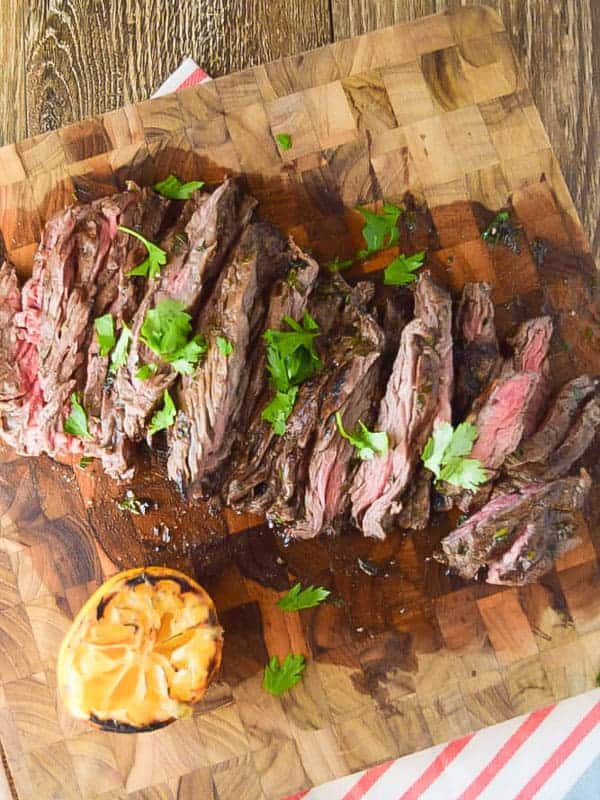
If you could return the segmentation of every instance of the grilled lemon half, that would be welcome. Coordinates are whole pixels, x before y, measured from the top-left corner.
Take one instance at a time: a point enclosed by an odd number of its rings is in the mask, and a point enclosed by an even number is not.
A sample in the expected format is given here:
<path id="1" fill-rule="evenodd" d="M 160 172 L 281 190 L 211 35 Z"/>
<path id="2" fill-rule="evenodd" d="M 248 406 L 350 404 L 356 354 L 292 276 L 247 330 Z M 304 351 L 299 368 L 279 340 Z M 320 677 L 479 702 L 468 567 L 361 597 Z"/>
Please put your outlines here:
<path id="1" fill-rule="evenodd" d="M 199 584 L 178 571 L 160 567 L 146 567 L 128 570 L 111 577 L 89 598 L 77 615 L 60 648 L 57 666 L 58 688 L 62 701 L 73 716 L 86 720 L 103 729 L 122 732 L 139 732 L 163 727 L 176 719 L 191 715 L 191 706 L 200 700 L 220 666 L 222 651 L 222 633 L 212 599 Z"/>

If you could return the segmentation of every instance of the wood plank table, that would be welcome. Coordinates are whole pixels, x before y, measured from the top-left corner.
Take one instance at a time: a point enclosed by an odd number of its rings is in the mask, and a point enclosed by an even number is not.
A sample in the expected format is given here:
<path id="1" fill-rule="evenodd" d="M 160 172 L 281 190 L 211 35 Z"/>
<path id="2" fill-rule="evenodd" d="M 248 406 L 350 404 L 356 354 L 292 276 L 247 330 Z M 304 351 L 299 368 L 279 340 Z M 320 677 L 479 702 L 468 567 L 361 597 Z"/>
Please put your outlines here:
<path id="1" fill-rule="evenodd" d="M 0 7 L 0 143 L 9 143 L 148 97 L 185 56 L 191 55 L 214 77 L 377 28 L 470 3 L 458 0 L 203 0 L 129 0 L 117 3 L 102 3 L 95 0 L 48 0 L 42 3 L 31 0 L 3 0 Z M 541 0 L 484 0 L 501 14 L 553 146 L 597 260 L 600 253 L 600 104 L 597 86 L 600 80 L 600 4 L 595 0 L 561 0 L 560 4 Z"/>

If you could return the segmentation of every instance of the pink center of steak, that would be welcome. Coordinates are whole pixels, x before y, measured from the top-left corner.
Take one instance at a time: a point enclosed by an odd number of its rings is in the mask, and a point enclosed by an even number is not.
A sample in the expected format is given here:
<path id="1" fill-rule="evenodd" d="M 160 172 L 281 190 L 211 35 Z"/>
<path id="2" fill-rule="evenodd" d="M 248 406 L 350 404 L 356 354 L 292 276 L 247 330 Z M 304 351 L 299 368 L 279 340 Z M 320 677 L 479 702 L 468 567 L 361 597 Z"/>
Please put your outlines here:
<path id="1" fill-rule="evenodd" d="M 498 468 L 507 456 L 517 448 L 522 436 L 523 430 L 522 420 L 525 407 L 540 378 L 537 373 L 518 373 L 496 387 L 477 420 L 479 435 L 469 457 L 479 460 L 486 467 L 493 469 Z"/>
<path id="2" fill-rule="evenodd" d="M 521 355 L 521 367 L 523 371 L 539 372 L 541 371 L 547 354 L 549 341 L 549 333 L 547 329 L 541 327 L 535 331 L 531 340 L 527 345 Z"/>

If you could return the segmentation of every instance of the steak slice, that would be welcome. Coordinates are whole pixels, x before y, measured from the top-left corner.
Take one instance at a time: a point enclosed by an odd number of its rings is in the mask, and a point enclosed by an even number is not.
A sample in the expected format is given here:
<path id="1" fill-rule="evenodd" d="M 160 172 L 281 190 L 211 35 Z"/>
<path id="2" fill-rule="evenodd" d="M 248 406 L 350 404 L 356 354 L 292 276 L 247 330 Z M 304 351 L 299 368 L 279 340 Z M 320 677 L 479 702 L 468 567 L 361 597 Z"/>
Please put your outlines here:
<path id="1" fill-rule="evenodd" d="M 143 296 L 145 282 L 140 278 L 133 278 L 128 274 L 145 258 L 146 250 L 136 238 L 118 230 L 112 241 L 104 267 L 97 276 L 94 302 L 91 317 L 95 319 L 108 313 L 112 315 L 115 322 L 115 337 L 119 337 L 123 321 L 129 324 Z M 101 356 L 97 337 L 93 325 L 89 325 L 86 345 L 87 357 L 86 376 L 82 403 L 87 412 L 91 430 L 99 439 L 102 434 L 101 418 L 110 413 L 110 403 L 105 387 L 108 378 L 109 356 Z M 121 212 L 118 224 L 137 231 L 150 240 L 155 239 L 170 209 L 164 199 L 148 188 L 141 191 L 135 200 Z"/>
<path id="2" fill-rule="evenodd" d="M 478 436 L 469 457 L 479 460 L 484 467 L 494 471 L 501 466 L 508 455 L 515 451 L 523 437 L 528 435 L 537 425 L 546 395 L 548 367 L 546 358 L 553 327 L 549 317 L 540 317 L 523 323 L 512 341 L 514 349 L 513 358 L 505 361 L 500 375 L 494 382 L 480 408 L 469 416 L 468 421 L 477 426 Z"/>
<path id="3" fill-rule="evenodd" d="M 429 522 L 431 510 L 431 488 L 432 474 L 421 465 L 418 469 L 409 487 L 402 498 L 402 508 L 394 521 L 402 529 L 423 530 Z"/>
<path id="4" fill-rule="evenodd" d="M 557 464 L 563 464 L 564 475 L 573 463 L 585 450 L 591 442 L 595 429 L 593 421 L 598 403 L 597 394 L 600 387 L 600 380 L 587 375 L 582 375 L 564 384 L 555 397 L 545 418 L 535 433 L 522 443 L 515 453 L 511 454 L 506 461 L 505 469 L 511 477 L 527 481 L 538 479 L 547 479 L 546 472 L 549 468 L 554 472 Z M 564 457 L 569 453 L 574 454 L 579 452 L 567 467 Z"/>
<path id="5" fill-rule="evenodd" d="M 63 426 L 70 407 L 71 392 L 84 389 L 87 354 L 96 295 L 102 281 L 121 215 L 134 203 L 139 202 L 145 211 L 154 205 L 155 213 L 150 215 L 159 227 L 169 203 L 152 192 L 143 192 L 131 190 L 102 199 L 88 205 L 73 206 L 60 213 L 46 225 L 34 262 L 33 276 L 24 286 L 22 294 L 22 310 L 17 319 L 22 346 L 27 353 L 33 379 L 27 387 L 18 451 L 28 455 L 38 455 L 43 452 L 56 456 L 83 452 L 87 444 L 83 440 L 64 433 Z"/>
<path id="6" fill-rule="evenodd" d="M 20 351 L 20 343 L 17 338 L 16 316 L 21 310 L 21 292 L 17 275 L 13 266 L 8 262 L 4 262 L 0 268 L 0 437 L 11 446 L 16 448 L 22 408 L 22 401 L 24 390 L 24 379 L 23 374 L 31 371 L 29 360 L 31 356 L 28 350 Z"/>
<path id="7" fill-rule="evenodd" d="M 423 320 L 427 327 L 435 332 L 435 348 L 440 360 L 440 369 L 438 407 L 434 418 L 433 427 L 443 423 L 452 423 L 452 401 L 454 377 L 452 327 L 452 303 L 450 295 L 433 281 L 429 272 L 422 272 L 416 285 L 415 298 L 415 316 Z M 395 522 L 401 527 L 418 530 L 426 527 L 429 519 L 432 474 L 419 466 L 416 477 L 407 489 L 402 499 L 401 510 Z"/>
<path id="8" fill-rule="evenodd" d="M 574 512 L 581 509 L 591 486 L 591 480 L 583 469 L 579 477 L 564 478 L 540 485 L 531 485 L 519 491 L 503 494 L 493 499 L 442 540 L 443 559 L 464 578 L 473 579 L 481 568 L 491 564 L 491 582 L 522 583 L 528 582 L 549 569 L 556 554 L 564 552 L 576 543 L 568 544 L 575 531 Z"/>
<path id="9" fill-rule="evenodd" d="M 149 283 L 143 299 L 131 321 L 132 336 L 126 365 L 117 371 L 107 402 L 107 412 L 103 413 L 102 430 L 103 466 L 109 474 L 121 477 L 130 476 L 132 471 L 127 458 L 127 440 L 136 441 L 143 437 L 147 418 L 160 402 L 164 393 L 176 380 L 177 372 L 145 345 L 141 338 L 141 331 L 147 312 L 163 300 L 178 300 L 192 315 L 201 304 L 221 268 L 232 246 L 248 223 L 256 203 L 255 199 L 245 196 L 236 181 L 227 180 L 209 196 L 197 192 L 193 197 L 194 209 L 182 232 L 171 233 L 162 244 L 169 253 L 169 261 L 156 280 Z M 136 377 L 136 371 L 144 364 L 154 364 L 156 372 L 144 381 Z"/>
<path id="10" fill-rule="evenodd" d="M 244 415 L 248 422 L 245 433 L 239 439 L 234 460 L 234 467 L 223 488 L 224 503 L 239 513 L 245 512 L 264 513 L 273 500 L 266 482 L 270 471 L 272 450 L 271 445 L 277 438 L 270 424 L 261 418 L 262 410 L 272 397 L 272 388 L 266 380 L 266 350 L 262 340 L 258 351 L 259 355 L 253 366 L 253 373 L 246 397 Z M 291 240 L 289 246 L 291 267 L 286 277 L 276 282 L 269 298 L 269 306 L 264 325 L 265 329 L 280 329 L 284 315 L 299 320 L 306 309 L 309 295 L 315 285 L 319 272 L 319 264 L 301 251 Z"/>
<path id="11" fill-rule="evenodd" d="M 384 346 L 384 335 L 373 317 L 363 310 L 359 292 L 352 293 L 344 313 L 345 319 L 353 323 L 352 337 L 345 336 L 335 344 L 336 356 L 317 398 L 314 428 L 303 465 L 306 483 L 303 498 L 297 491 L 293 494 L 300 502 L 283 502 L 278 498 L 269 511 L 268 518 L 278 522 L 286 521 L 286 535 L 304 539 L 312 538 L 331 525 L 341 511 L 344 498 L 343 492 L 354 457 L 354 447 L 337 431 L 336 412 L 340 412 L 345 430 L 354 431 L 360 419 L 368 425 L 372 422 L 372 397 L 378 384 L 380 359 Z"/>
<path id="12" fill-rule="evenodd" d="M 458 310 L 455 328 L 455 384 L 454 407 L 455 416 L 458 421 L 464 419 L 473 403 L 499 371 L 502 363 L 499 350 L 494 321 L 494 308 L 491 298 L 491 287 L 485 283 L 468 283 L 464 287 Z"/>
<path id="13" fill-rule="evenodd" d="M 442 288 L 433 281 L 429 272 L 423 272 L 419 277 L 416 287 L 415 296 L 415 317 L 422 319 L 424 323 L 435 335 L 435 350 L 438 355 L 440 363 L 438 406 L 434 419 L 434 426 L 443 423 L 452 423 L 452 400 L 454 385 L 452 324 L 452 303 L 450 295 Z"/>
<path id="14" fill-rule="evenodd" d="M 207 306 L 201 312 L 198 329 L 208 340 L 208 352 L 193 377 L 184 376 L 176 395 L 177 416 L 175 424 L 169 432 L 170 452 L 168 462 L 168 476 L 181 487 L 191 484 L 193 495 L 199 495 L 214 490 L 220 479 L 218 472 L 230 453 L 235 440 L 236 425 L 242 409 L 249 378 L 246 362 L 255 347 L 264 322 L 269 288 L 282 273 L 286 262 L 286 241 L 277 229 L 266 223 L 255 223 L 245 230 L 230 260 L 221 275 Z M 234 346 L 230 355 L 223 354 L 216 343 L 217 337 L 224 337 Z"/>
<path id="15" fill-rule="evenodd" d="M 398 513 L 401 509 L 398 499 L 406 489 L 414 471 L 416 462 L 431 431 L 434 418 L 439 409 L 440 359 L 435 347 L 436 341 L 435 334 L 420 318 L 416 318 L 405 327 L 402 333 L 401 342 L 379 411 L 376 429 L 388 432 L 390 448 L 387 454 L 362 463 L 353 480 L 350 491 L 353 518 L 367 536 L 383 539 L 385 535 L 383 524 L 390 515 Z"/>

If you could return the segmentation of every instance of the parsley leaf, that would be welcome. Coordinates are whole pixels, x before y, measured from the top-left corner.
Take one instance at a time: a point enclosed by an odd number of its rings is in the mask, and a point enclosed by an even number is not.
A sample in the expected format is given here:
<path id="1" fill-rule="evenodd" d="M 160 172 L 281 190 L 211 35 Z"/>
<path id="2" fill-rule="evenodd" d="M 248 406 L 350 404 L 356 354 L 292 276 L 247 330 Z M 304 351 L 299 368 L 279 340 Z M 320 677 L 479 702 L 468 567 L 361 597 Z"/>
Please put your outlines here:
<path id="1" fill-rule="evenodd" d="M 264 669 L 263 688 L 275 696 L 279 696 L 297 684 L 301 679 L 302 674 L 306 666 L 304 655 L 290 653 L 285 658 L 281 664 L 277 656 L 273 656 Z"/>
<path id="2" fill-rule="evenodd" d="M 306 310 L 300 323 L 288 316 L 284 316 L 283 320 L 291 330 L 287 331 L 268 329 L 263 335 L 267 343 L 266 359 L 268 371 L 276 394 L 272 401 L 266 406 L 261 415 L 262 419 L 271 422 L 274 431 L 279 435 L 285 434 L 285 424 L 293 408 L 297 394 L 297 387 L 316 373 L 323 366 L 314 346 L 314 340 L 319 334 L 319 326 Z"/>
<path id="3" fill-rule="evenodd" d="M 86 412 L 80 403 L 76 393 L 72 393 L 71 398 L 71 410 L 69 415 L 64 424 L 63 429 L 65 432 L 77 437 L 85 439 L 93 439 L 89 432 Z"/>
<path id="4" fill-rule="evenodd" d="M 233 343 L 226 338 L 221 336 L 216 336 L 216 342 L 217 346 L 221 354 L 225 356 L 229 356 L 234 350 Z"/>
<path id="5" fill-rule="evenodd" d="M 266 421 L 271 423 L 274 432 L 280 436 L 284 435 L 286 428 L 286 423 L 293 409 L 299 387 L 291 387 L 287 392 L 276 392 L 275 396 L 263 410 L 261 414 L 261 418 Z"/>
<path id="6" fill-rule="evenodd" d="M 384 271 L 384 285 L 406 285 L 415 281 L 416 277 L 415 273 L 423 264 L 425 256 L 425 251 L 421 251 L 409 256 L 402 254 L 393 259 Z"/>
<path id="7" fill-rule="evenodd" d="M 440 477 L 442 481 L 461 487 L 472 492 L 476 490 L 478 486 L 486 482 L 488 478 L 486 471 L 478 460 L 465 458 L 455 458 L 443 467 Z"/>
<path id="8" fill-rule="evenodd" d="M 177 351 L 172 358 L 166 359 L 177 372 L 188 376 L 192 375 L 201 355 L 205 354 L 208 348 L 206 340 L 203 335 L 198 334 L 191 339 L 187 344 Z"/>
<path id="9" fill-rule="evenodd" d="M 284 152 L 292 148 L 292 138 L 290 134 L 286 133 L 275 134 L 275 138 L 280 148 Z"/>
<path id="10" fill-rule="evenodd" d="M 139 367 L 135 374 L 135 377 L 140 380 L 148 380 L 151 376 L 157 372 L 158 367 L 154 362 L 146 364 Z"/>
<path id="11" fill-rule="evenodd" d="M 148 431 L 150 434 L 154 434 L 161 430 L 169 428 L 174 422 L 176 414 L 176 408 L 168 390 L 165 390 L 163 397 L 163 407 L 155 412 L 148 427 Z"/>
<path id="12" fill-rule="evenodd" d="M 498 243 L 502 235 L 502 225 L 510 220 L 510 213 L 507 211 L 499 211 L 494 217 L 488 226 L 481 235 L 481 238 L 488 243 L 493 245 Z"/>
<path id="13" fill-rule="evenodd" d="M 88 456 L 82 456 L 79 461 L 78 465 L 80 469 L 85 470 L 92 463 L 93 459 L 92 457 Z"/>
<path id="14" fill-rule="evenodd" d="M 397 243 L 399 238 L 399 231 L 397 227 L 398 220 L 404 209 L 385 202 L 382 213 L 377 213 L 360 206 L 356 208 L 366 220 L 362 232 L 367 248 L 358 253 L 359 258 L 364 258 Z"/>
<path id="15" fill-rule="evenodd" d="M 148 240 L 136 231 L 124 226 L 119 225 L 117 229 L 136 238 L 146 247 L 148 254 L 147 258 L 136 267 L 128 273 L 128 276 L 134 276 L 138 275 L 145 276 L 151 279 L 160 273 L 160 268 L 166 264 L 167 260 L 167 253 L 158 246 Z"/>
<path id="16" fill-rule="evenodd" d="M 125 322 L 122 323 L 123 326 L 118 340 L 111 356 L 110 368 L 110 372 L 116 372 L 120 367 L 124 366 L 127 360 L 129 345 L 132 338 L 132 332 Z"/>
<path id="17" fill-rule="evenodd" d="M 388 437 L 387 432 L 372 432 L 359 420 L 358 426 L 354 432 L 349 433 L 344 429 L 340 412 L 338 411 L 335 416 L 337 427 L 340 435 L 348 441 L 354 446 L 357 452 L 357 456 L 362 460 L 371 460 L 376 455 L 385 455 L 388 451 Z"/>
<path id="18" fill-rule="evenodd" d="M 156 183 L 153 188 L 157 192 L 166 198 L 178 200 L 186 200 L 190 199 L 193 193 L 204 185 L 204 181 L 195 181 L 183 182 L 173 174 L 171 174 L 162 181 Z"/>
<path id="19" fill-rule="evenodd" d="M 477 435 L 476 427 L 464 421 L 454 431 L 450 423 L 442 423 L 437 426 L 427 442 L 421 458 L 425 466 L 436 476 L 436 480 L 446 482 L 473 491 L 488 480 L 486 471 L 478 460 L 465 458 L 471 451 Z"/>
<path id="20" fill-rule="evenodd" d="M 108 313 L 95 319 L 94 324 L 99 345 L 100 356 L 104 357 L 108 355 L 115 343 L 114 321 L 111 313 Z"/>
<path id="21" fill-rule="evenodd" d="M 164 361 L 171 364 L 176 371 L 182 374 L 191 375 L 198 363 L 200 356 L 207 351 L 206 341 L 203 336 L 199 335 L 189 338 L 192 330 L 191 315 L 186 312 L 182 302 L 167 299 L 161 301 L 152 309 L 148 311 L 141 328 L 140 335 L 143 342 Z"/>
<path id="22" fill-rule="evenodd" d="M 341 260 L 337 255 L 333 260 L 329 262 L 325 265 L 329 272 L 334 273 L 345 270 L 351 267 L 353 263 L 353 259 Z"/>
<path id="23" fill-rule="evenodd" d="M 288 593 L 277 602 L 277 606 L 285 611 L 290 612 L 317 606 L 330 595 L 330 591 L 322 587 L 315 587 L 311 585 L 303 589 L 300 582 L 298 583 L 288 591 Z"/>

